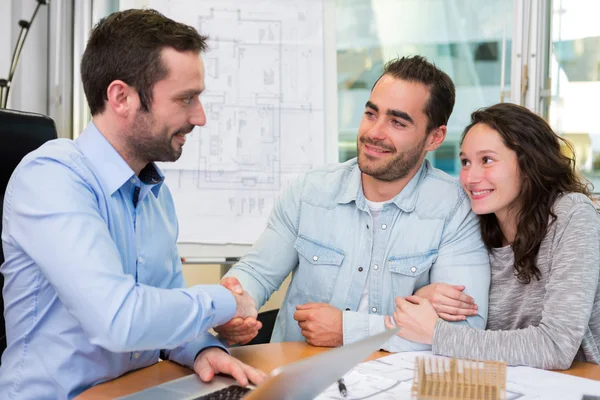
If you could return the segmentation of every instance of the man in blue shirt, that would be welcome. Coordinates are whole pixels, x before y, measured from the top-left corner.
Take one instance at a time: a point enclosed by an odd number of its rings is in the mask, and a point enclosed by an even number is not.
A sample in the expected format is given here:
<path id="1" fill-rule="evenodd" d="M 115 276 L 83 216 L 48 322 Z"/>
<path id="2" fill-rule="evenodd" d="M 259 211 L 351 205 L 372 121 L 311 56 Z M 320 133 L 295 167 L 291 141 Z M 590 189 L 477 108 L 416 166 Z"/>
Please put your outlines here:
<path id="1" fill-rule="evenodd" d="M 178 230 L 173 200 L 155 161 L 174 161 L 180 157 L 187 132 L 207 121 L 198 95 L 204 90 L 204 66 L 200 55 L 207 43 L 193 28 L 173 21 L 152 10 L 130 10 L 109 15 L 94 28 L 81 63 L 82 80 L 93 119 L 76 141 L 61 139 L 52 141 L 25 157 L 13 173 L 5 195 L 2 240 L 6 260 L 1 269 L 5 279 L 4 296 L 8 346 L 3 355 L 0 370 L 1 398 L 30 399 L 70 399 L 92 386 L 157 362 L 162 357 L 193 368 L 203 380 L 211 380 L 215 373 L 231 374 L 242 384 L 261 382 L 265 375 L 233 358 L 207 330 L 235 318 L 256 317 L 256 305 L 247 293 L 234 293 L 220 285 L 186 287 L 176 245 Z"/>
<path id="2" fill-rule="evenodd" d="M 396 296 L 406 297 L 415 293 L 433 301 L 440 316 L 481 329 L 486 325 L 490 270 L 487 252 L 481 240 L 478 221 L 471 211 L 468 197 L 455 179 L 436 169 L 425 159 L 427 152 L 437 149 L 446 137 L 447 124 L 455 102 L 455 89 L 450 77 L 423 58 L 417 56 L 390 61 L 371 91 L 358 132 L 358 158 L 339 165 L 329 166 L 309 172 L 283 192 L 270 216 L 266 229 L 252 249 L 227 275 L 222 283 L 227 286 L 240 283 L 261 306 L 291 272 L 292 279 L 274 328 L 272 341 L 305 341 L 316 346 L 339 346 L 386 330 L 385 317 L 394 314 Z M 232 342 L 245 342 L 256 334 L 256 329 L 237 320 L 217 329 L 222 337 Z M 424 350 L 431 347 L 394 337 L 383 348 L 390 351 Z"/>

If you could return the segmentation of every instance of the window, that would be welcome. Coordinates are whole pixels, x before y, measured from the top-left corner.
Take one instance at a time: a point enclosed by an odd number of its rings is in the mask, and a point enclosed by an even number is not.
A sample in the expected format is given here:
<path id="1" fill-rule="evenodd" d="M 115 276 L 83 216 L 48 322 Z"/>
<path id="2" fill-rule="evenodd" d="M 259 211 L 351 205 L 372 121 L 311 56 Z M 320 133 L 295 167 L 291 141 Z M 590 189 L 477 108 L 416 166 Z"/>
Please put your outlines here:
<path id="1" fill-rule="evenodd" d="M 510 86 L 510 70 L 513 0 L 482 2 L 478 0 L 449 1 L 441 0 L 403 0 L 338 0 L 336 33 L 337 47 L 339 151 L 340 162 L 356 157 L 356 138 L 363 111 L 371 89 L 389 59 L 409 55 L 423 55 L 451 76 L 457 88 L 456 104 L 448 126 L 448 135 L 443 147 L 427 156 L 435 166 L 455 176 L 459 171 L 457 158 L 459 137 L 470 120 L 470 114 L 478 108 L 500 102 L 502 93 Z"/>
<path id="2" fill-rule="evenodd" d="M 595 19 L 600 11 L 600 2 L 592 2 L 584 0 L 554 0 L 552 4 L 552 21 L 550 62 L 551 96 L 549 114 L 549 121 L 554 130 L 573 144 L 578 166 L 585 176 L 594 184 L 596 192 L 600 190 L 600 122 L 597 117 L 600 100 L 600 27 Z"/>

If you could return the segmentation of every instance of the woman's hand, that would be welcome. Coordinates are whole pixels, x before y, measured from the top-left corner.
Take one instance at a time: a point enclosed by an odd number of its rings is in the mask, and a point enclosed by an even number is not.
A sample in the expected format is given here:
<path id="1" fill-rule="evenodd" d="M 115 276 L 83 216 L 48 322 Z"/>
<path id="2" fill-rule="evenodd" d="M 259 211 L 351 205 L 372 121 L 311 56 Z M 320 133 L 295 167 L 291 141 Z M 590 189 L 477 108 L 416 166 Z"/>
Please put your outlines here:
<path id="1" fill-rule="evenodd" d="M 450 322 L 466 320 L 466 316 L 473 316 L 478 314 L 476 305 L 473 298 L 463 293 L 465 286 L 457 285 L 451 285 L 443 283 L 433 283 L 419 289 L 414 293 L 415 295 L 429 300 L 440 318 Z"/>
<path id="2" fill-rule="evenodd" d="M 439 318 L 434 308 L 429 300 L 414 295 L 406 297 L 406 299 L 397 296 L 395 300 L 396 305 L 396 309 L 393 315 L 393 322 L 388 315 L 385 318 L 385 325 L 387 329 L 392 329 L 397 326 L 401 326 L 397 335 L 410 341 L 427 344 L 431 344 L 436 324 Z"/>

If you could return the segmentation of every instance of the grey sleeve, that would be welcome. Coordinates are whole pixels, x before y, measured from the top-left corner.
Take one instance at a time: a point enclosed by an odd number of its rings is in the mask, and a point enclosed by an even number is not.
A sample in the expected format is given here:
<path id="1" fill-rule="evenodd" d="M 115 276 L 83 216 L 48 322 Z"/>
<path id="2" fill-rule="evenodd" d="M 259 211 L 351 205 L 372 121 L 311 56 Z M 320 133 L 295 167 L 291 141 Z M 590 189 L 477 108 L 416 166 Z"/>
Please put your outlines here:
<path id="1" fill-rule="evenodd" d="M 440 355 L 481 360 L 501 360 L 510 365 L 522 365 L 547 369 L 569 369 L 582 342 L 590 317 L 598 283 L 600 267 L 600 224 L 596 210 L 590 203 L 581 203 L 573 206 L 560 226 L 557 226 L 556 235 L 553 240 L 554 256 L 551 261 L 551 271 L 543 300 L 542 318 L 539 326 L 530 326 L 524 329 L 507 331 L 482 331 L 463 326 L 450 324 L 440 319 L 436 325 L 433 340 L 433 352 Z M 502 312 L 511 313 L 509 308 Z"/>

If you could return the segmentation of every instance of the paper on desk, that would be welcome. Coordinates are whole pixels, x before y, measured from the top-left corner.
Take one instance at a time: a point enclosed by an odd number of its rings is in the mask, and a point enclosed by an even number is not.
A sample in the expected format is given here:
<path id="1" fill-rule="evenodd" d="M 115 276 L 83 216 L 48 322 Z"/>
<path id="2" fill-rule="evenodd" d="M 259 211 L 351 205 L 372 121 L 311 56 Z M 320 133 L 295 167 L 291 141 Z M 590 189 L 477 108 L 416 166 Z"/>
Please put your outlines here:
<path id="1" fill-rule="evenodd" d="M 349 395 L 345 398 L 339 393 L 337 383 L 331 386 L 316 399 L 321 400 L 337 399 L 341 400 L 358 399 L 411 399 L 411 390 L 414 373 L 414 359 L 418 356 L 442 357 L 433 356 L 430 352 L 408 352 L 395 354 L 358 365 L 344 376 Z M 545 400 L 550 399 L 571 400 L 580 400 L 584 394 L 591 395 L 600 395 L 600 382 L 558 373 L 526 367 L 507 367 L 507 400 Z"/>

